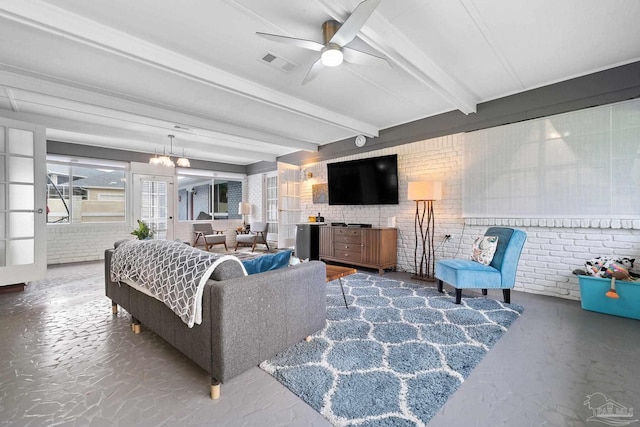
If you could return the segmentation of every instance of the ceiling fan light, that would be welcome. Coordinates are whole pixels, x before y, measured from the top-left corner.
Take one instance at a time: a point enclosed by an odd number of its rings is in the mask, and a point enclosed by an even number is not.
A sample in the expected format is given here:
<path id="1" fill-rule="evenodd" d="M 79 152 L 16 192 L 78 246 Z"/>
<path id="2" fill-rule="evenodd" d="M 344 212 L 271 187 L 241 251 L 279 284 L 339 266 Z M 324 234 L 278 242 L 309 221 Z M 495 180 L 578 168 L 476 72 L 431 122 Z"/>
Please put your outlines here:
<path id="1" fill-rule="evenodd" d="M 323 65 L 328 67 L 332 67 L 340 65 L 343 61 L 343 54 L 339 46 L 327 46 L 322 52 L 321 56 L 321 60 Z"/>

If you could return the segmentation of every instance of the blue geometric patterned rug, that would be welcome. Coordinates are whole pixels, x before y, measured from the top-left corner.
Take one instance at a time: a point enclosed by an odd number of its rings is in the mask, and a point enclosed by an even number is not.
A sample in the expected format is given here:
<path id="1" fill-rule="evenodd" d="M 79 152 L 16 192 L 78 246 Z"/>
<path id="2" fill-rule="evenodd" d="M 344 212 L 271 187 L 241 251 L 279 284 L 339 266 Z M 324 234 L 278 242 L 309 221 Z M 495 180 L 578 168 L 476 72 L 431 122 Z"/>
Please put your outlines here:
<path id="1" fill-rule="evenodd" d="M 407 283 L 361 273 L 342 278 L 349 308 L 345 309 L 338 280 L 327 284 L 327 326 L 308 342 L 301 342 L 259 365 L 336 426 L 425 426 L 505 331 L 522 313 L 523 307 L 485 298 L 463 297 L 461 306 L 454 304 L 454 298 L 424 285 Z"/>

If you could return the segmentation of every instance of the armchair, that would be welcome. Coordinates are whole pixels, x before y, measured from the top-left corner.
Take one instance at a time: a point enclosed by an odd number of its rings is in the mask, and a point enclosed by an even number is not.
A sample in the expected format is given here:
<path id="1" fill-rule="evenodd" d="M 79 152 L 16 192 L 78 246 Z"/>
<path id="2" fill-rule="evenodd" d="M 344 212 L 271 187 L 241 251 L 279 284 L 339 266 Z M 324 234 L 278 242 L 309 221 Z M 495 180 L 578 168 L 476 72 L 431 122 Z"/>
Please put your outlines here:
<path id="1" fill-rule="evenodd" d="M 490 264 L 486 265 L 470 260 L 453 259 L 437 261 L 435 269 L 438 291 L 443 293 L 443 281 L 454 287 L 456 292 L 455 304 L 460 304 L 462 289 L 481 288 L 483 295 L 487 295 L 487 288 L 503 289 L 504 303 L 510 303 L 510 290 L 514 287 L 517 268 L 520 255 L 526 240 L 526 232 L 516 229 L 501 227 L 489 227 L 484 236 L 498 236 L 496 251 Z"/>
<path id="2" fill-rule="evenodd" d="M 195 235 L 194 248 L 198 243 L 201 237 L 202 238 L 206 247 L 206 250 L 209 251 L 212 246 L 218 244 L 223 244 L 227 251 L 226 237 L 222 231 L 213 231 L 211 223 L 193 223 L 193 231 Z"/>
<path id="3" fill-rule="evenodd" d="M 268 223 L 264 222 L 255 222 L 250 226 L 250 230 L 248 234 L 238 234 L 236 237 L 236 246 L 235 250 L 237 250 L 240 245 L 252 246 L 252 253 L 255 249 L 256 244 L 264 244 L 269 252 L 269 247 L 266 238 L 267 237 Z"/>

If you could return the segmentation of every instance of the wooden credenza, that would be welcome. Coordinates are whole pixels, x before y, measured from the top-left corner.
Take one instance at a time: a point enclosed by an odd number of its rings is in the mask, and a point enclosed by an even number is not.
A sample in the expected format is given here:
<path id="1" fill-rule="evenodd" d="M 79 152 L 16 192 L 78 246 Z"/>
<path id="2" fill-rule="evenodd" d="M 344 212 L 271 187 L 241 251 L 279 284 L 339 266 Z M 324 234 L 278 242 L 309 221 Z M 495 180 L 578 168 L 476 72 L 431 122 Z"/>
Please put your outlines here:
<path id="1" fill-rule="evenodd" d="M 319 256 L 321 260 L 338 262 L 346 264 L 378 269 L 381 276 L 386 268 L 395 268 L 397 263 L 397 228 L 369 228 L 347 227 L 334 227 L 326 226 L 320 228 Z"/>

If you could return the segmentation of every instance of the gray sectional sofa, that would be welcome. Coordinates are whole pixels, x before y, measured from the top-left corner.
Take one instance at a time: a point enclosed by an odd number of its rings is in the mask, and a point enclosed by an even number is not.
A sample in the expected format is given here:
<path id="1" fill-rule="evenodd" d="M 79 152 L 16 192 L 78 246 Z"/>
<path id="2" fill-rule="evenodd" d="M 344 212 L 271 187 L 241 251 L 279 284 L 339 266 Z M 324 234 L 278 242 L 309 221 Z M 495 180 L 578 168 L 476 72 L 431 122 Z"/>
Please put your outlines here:
<path id="1" fill-rule="evenodd" d="M 114 248 L 105 251 L 105 293 L 112 302 L 113 312 L 117 313 L 118 304 L 131 314 L 133 323 L 147 327 L 168 342 L 211 375 L 211 395 L 215 400 L 220 394 L 220 384 L 243 372 L 306 338 L 324 327 L 326 320 L 325 264 L 315 261 L 267 272 L 219 281 L 208 280 L 204 289 L 202 305 L 202 323 L 189 328 L 178 316 L 161 302 L 123 283 L 111 281 L 110 266 Z"/>

